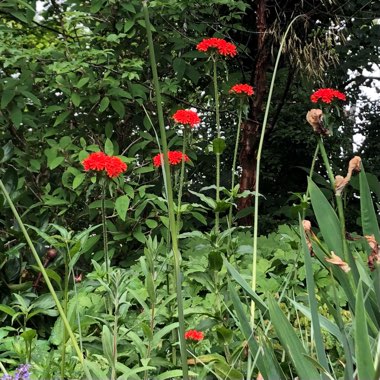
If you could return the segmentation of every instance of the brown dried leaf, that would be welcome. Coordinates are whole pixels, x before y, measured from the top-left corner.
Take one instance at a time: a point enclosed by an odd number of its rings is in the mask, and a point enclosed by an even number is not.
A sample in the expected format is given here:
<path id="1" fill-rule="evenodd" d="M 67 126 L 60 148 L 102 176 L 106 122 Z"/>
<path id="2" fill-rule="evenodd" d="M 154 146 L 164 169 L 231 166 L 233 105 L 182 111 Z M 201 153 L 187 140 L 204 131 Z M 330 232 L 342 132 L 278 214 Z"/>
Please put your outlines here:
<path id="1" fill-rule="evenodd" d="M 334 182 L 335 194 L 339 196 L 340 196 L 343 190 L 349 181 L 349 179 L 347 176 L 346 178 L 342 176 L 338 175 L 336 176 L 335 177 L 335 184 Z"/>
<path id="2" fill-rule="evenodd" d="M 329 130 L 324 127 L 323 122 L 323 114 L 321 109 L 312 109 L 307 112 L 306 119 L 308 122 L 312 127 L 315 133 L 325 136 L 329 135 Z"/>
<path id="3" fill-rule="evenodd" d="M 371 252 L 368 258 L 368 265 L 371 271 L 375 270 L 375 265 L 380 263 L 380 257 L 379 246 L 374 236 L 375 235 L 366 235 L 365 237 L 372 251 Z"/>

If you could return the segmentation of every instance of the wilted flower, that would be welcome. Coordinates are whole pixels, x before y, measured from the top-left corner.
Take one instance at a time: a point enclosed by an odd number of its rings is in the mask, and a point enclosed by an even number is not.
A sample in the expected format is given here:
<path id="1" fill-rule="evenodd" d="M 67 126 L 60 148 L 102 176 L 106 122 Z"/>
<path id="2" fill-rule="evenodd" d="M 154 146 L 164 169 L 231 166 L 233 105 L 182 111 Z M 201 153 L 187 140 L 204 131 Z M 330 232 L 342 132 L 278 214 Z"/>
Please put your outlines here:
<path id="1" fill-rule="evenodd" d="M 331 88 L 321 88 L 323 89 L 319 89 L 312 94 L 310 98 L 313 103 L 317 103 L 319 100 L 325 104 L 329 104 L 335 99 L 346 101 L 346 95 L 339 91 Z"/>
<path id="2" fill-rule="evenodd" d="M 365 237 L 371 249 L 371 252 L 368 258 L 368 266 L 372 272 L 375 268 L 375 264 L 380 264 L 380 257 L 379 246 L 374 236 L 375 235 L 366 235 Z"/>
<path id="3" fill-rule="evenodd" d="M 340 267 L 345 273 L 349 272 L 351 269 L 347 263 L 345 262 L 338 256 L 332 251 L 331 252 L 331 257 L 329 258 L 325 258 L 325 262 L 326 261 L 334 265 L 336 265 Z"/>
<path id="4" fill-rule="evenodd" d="M 196 112 L 191 110 L 178 110 L 172 117 L 176 123 L 183 124 L 181 125 L 186 125 L 192 128 L 196 125 L 200 123 L 201 120 Z"/>
<path id="5" fill-rule="evenodd" d="M 329 135 L 329 131 L 328 129 L 324 127 L 323 120 L 323 115 L 322 110 L 318 109 L 312 109 L 307 112 L 306 119 L 308 122 L 312 127 L 315 133 L 319 134 L 323 136 L 327 136 Z"/>
<path id="6" fill-rule="evenodd" d="M 339 196 L 340 196 L 348 182 L 349 182 L 349 178 L 338 175 L 336 176 L 335 177 L 335 184 L 334 182 L 335 194 Z"/>
<path id="7" fill-rule="evenodd" d="M 228 93 L 234 94 L 252 96 L 254 93 L 253 87 L 247 84 L 237 84 L 233 86 L 232 86 Z"/>
<path id="8" fill-rule="evenodd" d="M 233 44 L 228 42 L 223 39 L 217 38 L 213 37 L 215 38 L 207 38 L 202 40 L 197 46 L 197 50 L 203 52 L 216 51 L 219 55 L 234 57 L 237 53 L 236 46 Z"/>
<path id="9" fill-rule="evenodd" d="M 195 330 L 189 330 L 185 332 L 185 339 L 187 340 L 196 341 L 200 341 L 204 339 L 204 335 L 203 332 Z"/>
<path id="10" fill-rule="evenodd" d="M 188 162 L 189 161 L 189 157 L 185 154 L 184 154 L 180 151 L 168 151 L 168 156 L 169 164 L 172 165 L 177 165 L 181 163 L 183 158 L 184 162 Z M 153 164 L 156 168 L 157 167 L 161 166 L 163 163 L 163 153 L 160 153 L 153 157 Z"/>

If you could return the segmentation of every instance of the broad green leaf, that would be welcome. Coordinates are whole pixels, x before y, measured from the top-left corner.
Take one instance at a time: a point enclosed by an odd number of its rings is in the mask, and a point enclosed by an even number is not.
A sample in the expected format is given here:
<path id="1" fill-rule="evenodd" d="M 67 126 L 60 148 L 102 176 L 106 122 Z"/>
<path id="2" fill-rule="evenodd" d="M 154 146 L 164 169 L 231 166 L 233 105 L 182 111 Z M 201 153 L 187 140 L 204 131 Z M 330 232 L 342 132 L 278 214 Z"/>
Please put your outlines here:
<path id="1" fill-rule="evenodd" d="M 99 107 L 99 112 L 101 113 L 103 112 L 108 108 L 110 101 L 108 97 L 104 97 L 101 101 Z"/>
<path id="2" fill-rule="evenodd" d="M 125 110 L 124 105 L 121 101 L 117 100 L 112 100 L 111 103 L 111 105 L 114 111 L 118 114 L 120 118 L 123 118 L 125 114 Z"/>
<path id="3" fill-rule="evenodd" d="M 224 379 L 237 380 L 244 380 L 244 375 L 239 371 L 233 368 L 228 364 L 224 361 L 217 361 L 213 364 L 213 368 L 217 375 Z"/>
<path id="4" fill-rule="evenodd" d="M 85 173 L 81 173 L 76 176 L 75 177 L 73 181 L 72 186 L 73 190 L 74 190 L 80 186 L 83 182 L 85 179 L 86 175 Z"/>
<path id="5" fill-rule="evenodd" d="M 156 380 L 164 380 L 178 378 L 183 378 L 183 371 L 178 369 L 174 370 L 172 370 L 166 371 L 156 376 L 155 377 Z M 189 371 L 189 376 L 191 376 L 195 378 L 197 377 L 197 374 L 195 372 Z"/>
<path id="6" fill-rule="evenodd" d="M 107 325 L 103 325 L 102 334 L 102 339 L 101 337 L 102 343 L 102 347 L 104 356 L 106 357 L 108 361 L 110 366 L 112 367 L 114 362 L 113 347 L 113 337 L 111 332 L 108 326 Z"/>
<path id="7" fill-rule="evenodd" d="M 105 153 L 110 156 L 112 156 L 114 153 L 114 147 L 112 141 L 108 138 L 106 138 L 105 145 Z"/>
<path id="8" fill-rule="evenodd" d="M 11 110 L 10 112 L 10 116 L 11 120 L 17 128 L 18 127 L 19 127 L 22 121 L 22 112 L 18 107 L 14 106 Z"/>
<path id="9" fill-rule="evenodd" d="M 16 311 L 10 307 L 4 304 L 0 304 L 0 312 L 3 312 L 13 317 L 16 313 Z"/>
<path id="10" fill-rule="evenodd" d="M 364 235 L 374 235 L 377 242 L 380 243 L 380 233 L 378 221 L 376 212 L 373 205 L 373 202 L 366 175 L 363 164 L 359 175 L 360 187 L 360 198 L 361 216 L 361 220 L 363 232 Z"/>
<path id="11" fill-rule="evenodd" d="M 79 94 L 77 93 L 72 93 L 71 96 L 71 100 L 74 105 L 74 106 L 78 107 L 79 106 L 81 102 L 81 98 Z"/>
<path id="12" fill-rule="evenodd" d="M 2 94 L 1 101 L 1 109 L 5 109 L 11 101 L 15 95 L 15 91 L 13 90 L 4 90 Z"/>
<path id="13" fill-rule="evenodd" d="M 75 87 L 80 89 L 81 88 L 86 84 L 89 82 L 90 78 L 86 77 L 82 78 L 78 81 L 78 82 Z"/>
<path id="14" fill-rule="evenodd" d="M 64 157 L 57 157 L 55 158 L 50 162 L 48 166 L 50 167 L 48 168 L 52 170 L 58 167 L 64 160 Z"/>
<path id="15" fill-rule="evenodd" d="M 362 282 L 359 282 L 356 295 L 357 301 L 356 303 L 354 324 L 355 328 L 355 350 L 356 360 L 358 375 L 358 380 L 375 380 L 375 370 L 374 366 L 368 332 L 367 323 L 367 319 L 365 309 L 362 285 Z"/>
<path id="16" fill-rule="evenodd" d="M 115 206 L 115 208 L 120 218 L 124 221 L 125 221 L 127 212 L 129 208 L 130 200 L 129 196 L 127 195 L 122 195 L 116 199 Z"/>
<path id="17" fill-rule="evenodd" d="M 293 327 L 285 316 L 283 312 L 280 308 L 277 303 L 272 297 L 268 297 L 268 303 L 270 318 L 279 339 L 288 356 L 292 362 L 296 370 L 297 375 L 302 379 L 315 380 L 319 380 L 321 376 L 312 364 L 306 358 L 307 353 L 304 348 L 301 341 L 296 334 Z"/>
<path id="18" fill-rule="evenodd" d="M 57 117 L 53 126 L 54 127 L 55 127 L 59 125 L 70 115 L 70 111 L 65 111 L 63 112 Z"/>
<path id="19" fill-rule="evenodd" d="M 329 251 L 334 251 L 335 254 L 343 258 L 343 244 L 341 232 L 340 223 L 338 218 L 335 212 L 326 198 L 318 187 L 314 184 L 315 183 L 308 178 L 308 184 L 310 192 L 311 201 L 315 215 L 317 219 L 320 230 L 326 243 L 328 247 Z"/>

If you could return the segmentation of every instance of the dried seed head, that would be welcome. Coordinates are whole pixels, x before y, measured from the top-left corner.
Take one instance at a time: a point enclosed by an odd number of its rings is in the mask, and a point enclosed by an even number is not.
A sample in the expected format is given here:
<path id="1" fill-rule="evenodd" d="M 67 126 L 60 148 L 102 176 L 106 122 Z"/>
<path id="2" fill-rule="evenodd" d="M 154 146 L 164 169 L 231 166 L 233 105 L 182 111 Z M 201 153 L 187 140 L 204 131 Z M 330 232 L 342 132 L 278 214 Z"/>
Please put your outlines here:
<path id="1" fill-rule="evenodd" d="M 47 248 L 46 255 L 49 260 L 54 260 L 56 258 L 57 254 L 57 250 L 54 248 L 49 248 L 48 250 Z"/>

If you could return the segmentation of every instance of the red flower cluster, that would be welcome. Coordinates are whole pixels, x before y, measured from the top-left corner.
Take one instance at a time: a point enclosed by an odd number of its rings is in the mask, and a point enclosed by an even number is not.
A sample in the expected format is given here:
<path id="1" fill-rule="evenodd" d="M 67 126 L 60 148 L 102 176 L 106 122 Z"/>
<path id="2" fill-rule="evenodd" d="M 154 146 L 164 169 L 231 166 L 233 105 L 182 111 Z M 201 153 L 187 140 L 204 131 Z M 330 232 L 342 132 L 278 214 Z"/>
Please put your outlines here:
<path id="1" fill-rule="evenodd" d="M 254 92 L 253 87 L 247 84 L 237 84 L 233 86 L 232 86 L 228 93 L 251 96 L 255 93 Z"/>
<path id="2" fill-rule="evenodd" d="M 200 341 L 204 339 L 204 335 L 203 332 L 195 330 L 189 330 L 185 332 L 185 339 L 188 340 L 196 341 Z"/>
<path id="3" fill-rule="evenodd" d="M 237 50 L 235 45 L 224 40 L 224 39 L 217 38 L 213 37 L 215 38 L 210 38 L 204 39 L 196 46 L 197 50 L 203 52 L 207 52 L 211 49 L 215 49 L 220 55 L 233 57 L 237 54 Z"/>
<path id="4" fill-rule="evenodd" d="M 176 123 L 177 123 L 190 126 L 191 128 L 200 123 L 200 119 L 197 113 L 193 111 L 189 110 L 178 110 L 172 117 Z"/>
<path id="5" fill-rule="evenodd" d="M 320 100 L 324 103 L 329 104 L 336 98 L 337 99 L 345 101 L 347 96 L 343 93 L 337 90 L 330 88 L 321 88 L 323 89 L 319 89 L 312 94 L 310 98 L 313 103 L 317 103 L 319 99 Z"/>
<path id="6" fill-rule="evenodd" d="M 105 170 L 107 174 L 110 178 L 114 178 L 118 176 L 127 170 L 127 166 L 119 157 L 113 156 L 109 156 L 102 152 L 96 152 L 90 154 L 87 158 L 82 161 L 83 166 L 85 171 L 93 170 L 97 171 L 101 171 Z"/>
<path id="7" fill-rule="evenodd" d="M 189 162 L 189 158 L 185 153 L 185 155 L 180 151 L 169 151 L 168 154 L 169 165 L 177 165 L 181 163 L 183 158 L 185 162 Z M 157 167 L 161 166 L 163 163 L 163 153 L 160 154 L 160 153 L 153 157 L 153 164 L 156 168 Z"/>

